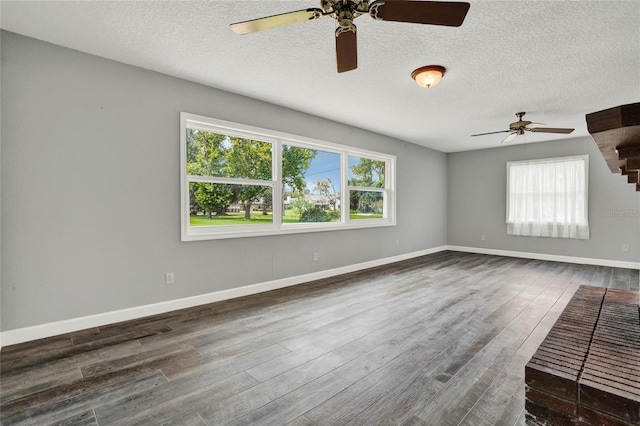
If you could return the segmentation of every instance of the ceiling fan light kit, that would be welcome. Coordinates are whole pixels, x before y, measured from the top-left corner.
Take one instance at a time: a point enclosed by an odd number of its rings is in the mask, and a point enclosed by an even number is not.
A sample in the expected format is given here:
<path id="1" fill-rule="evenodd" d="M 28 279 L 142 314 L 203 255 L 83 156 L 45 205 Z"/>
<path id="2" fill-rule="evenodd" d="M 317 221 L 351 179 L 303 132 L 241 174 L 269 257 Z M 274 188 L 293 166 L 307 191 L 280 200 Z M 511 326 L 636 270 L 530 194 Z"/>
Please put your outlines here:
<path id="1" fill-rule="evenodd" d="M 337 66 L 338 73 L 349 71 L 357 68 L 357 47 L 356 26 L 352 23 L 355 19 L 364 14 L 368 14 L 377 21 L 389 21 L 457 27 L 462 25 L 471 4 L 464 2 L 409 0 L 376 0 L 372 2 L 368 0 L 320 0 L 320 8 L 311 8 L 230 24 L 231 29 L 237 34 L 242 35 L 301 22 L 318 19 L 323 16 L 328 16 L 336 20 L 338 27 L 335 33 Z M 437 84 L 438 80 L 424 87 L 431 87 Z M 440 79 L 445 72 L 442 66 L 442 72 Z"/>
<path id="2" fill-rule="evenodd" d="M 429 66 L 424 66 L 417 69 L 412 72 L 411 76 L 416 82 L 419 86 L 429 88 L 436 86 L 441 80 L 446 72 L 446 68 L 442 66 L 438 65 L 427 65 Z"/>
<path id="3" fill-rule="evenodd" d="M 523 135 L 525 131 L 532 132 L 566 134 L 571 134 L 574 130 L 573 128 L 555 128 L 541 127 L 545 124 L 523 120 L 522 117 L 527 113 L 523 112 L 519 112 L 515 114 L 519 121 L 511 122 L 508 130 L 504 130 L 492 132 L 470 135 L 473 136 L 480 136 L 501 133 L 510 133 L 501 143 L 509 142 L 518 136 Z"/>

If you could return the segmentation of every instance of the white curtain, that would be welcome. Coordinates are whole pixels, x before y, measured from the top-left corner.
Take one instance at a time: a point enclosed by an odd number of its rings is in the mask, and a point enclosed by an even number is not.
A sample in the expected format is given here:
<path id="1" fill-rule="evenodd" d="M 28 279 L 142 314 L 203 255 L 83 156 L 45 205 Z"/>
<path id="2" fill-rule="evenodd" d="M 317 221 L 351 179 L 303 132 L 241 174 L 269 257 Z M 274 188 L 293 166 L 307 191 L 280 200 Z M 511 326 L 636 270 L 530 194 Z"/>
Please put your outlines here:
<path id="1" fill-rule="evenodd" d="M 529 161 L 507 162 L 507 234 L 529 236 L 589 239 L 588 214 L 588 156 L 579 156 Z"/>

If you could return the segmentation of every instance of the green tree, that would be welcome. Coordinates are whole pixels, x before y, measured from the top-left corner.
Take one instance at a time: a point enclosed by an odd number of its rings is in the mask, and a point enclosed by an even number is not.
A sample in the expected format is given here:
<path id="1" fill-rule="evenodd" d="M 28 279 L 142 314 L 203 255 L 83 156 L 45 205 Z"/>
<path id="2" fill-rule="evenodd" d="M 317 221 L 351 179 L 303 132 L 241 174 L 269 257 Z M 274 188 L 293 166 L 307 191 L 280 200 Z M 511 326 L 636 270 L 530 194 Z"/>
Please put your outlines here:
<path id="1" fill-rule="evenodd" d="M 285 190 L 285 186 L 289 186 L 295 193 L 303 194 L 306 189 L 306 182 L 304 178 L 305 171 L 311 166 L 311 162 L 316 156 L 318 151 L 310 149 L 286 145 L 282 145 L 282 193 L 284 194 Z M 282 213 L 284 216 L 284 199 L 282 199 Z"/>
<path id="2" fill-rule="evenodd" d="M 233 189 L 230 185 L 200 182 L 190 182 L 190 192 L 193 192 L 195 201 L 205 212 L 208 219 L 211 219 L 214 212 L 218 215 L 225 214 L 226 209 L 230 204 L 234 194 Z"/>
<path id="3" fill-rule="evenodd" d="M 300 195 L 299 197 L 294 198 L 294 199 L 291 204 L 291 207 L 297 211 L 299 216 L 300 216 L 306 212 L 314 208 L 314 204 L 310 201 L 304 198 L 304 195 Z"/>
<path id="4" fill-rule="evenodd" d="M 272 181 L 272 143 L 230 136 L 209 132 L 187 129 L 187 175 L 239 178 Z M 191 212 L 204 211 L 209 219 L 213 213 L 224 214 L 230 204 L 238 202 L 243 203 L 246 221 L 250 219 L 252 205 L 260 199 L 263 204 L 263 215 L 272 207 L 272 194 L 271 187 L 264 185 L 231 185 L 191 182 L 190 187 Z M 315 150 L 284 145 L 282 155 L 282 186 L 289 185 L 294 191 L 303 192 L 307 186 L 303 174 L 310 167 L 311 161 L 316 155 Z"/>
<path id="5" fill-rule="evenodd" d="M 273 199 L 272 194 L 273 196 L 272 191 L 268 191 L 263 197 L 262 208 L 262 215 L 268 215 L 268 211 L 272 209 Z"/>
<path id="6" fill-rule="evenodd" d="M 385 170 L 385 162 L 363 158 L 359 158 L 359 163 L 350 167 L 351 172 L 354 176 L 349 179 L 349 185 L 356 186 L 379 188 L 384 188 Z M 379 193 L 367 191 L 351 191 L 350 196 L 350 209 L 365 212 L 378 212 L 382 211 L 382 201 Z"/>
<path id="7" fill-rule="evenodd" d="M 356 186 L 378 187 L 379 188 L 384 187 L 385 161 L 380 161 L 372 160 L 364 158 L 360 158 L 359 163 L 350 167 L 352 174 L 356 176 L 349 179 L 349 185 Z"/>
<path id="8" fill-rule="evenodd" d="M 303 212 L 300 216 L 299 222 L 330 222 L 331 218 L 327 212 L 323 209 L 316 206 L 314 206 L 309 209 Z"/>
<path id="9" fill-rule="evenodd" d="M 224 135 L 191 129 L 187 129 L 187 174 L 201 176 L 220 176 L 224 173 L 226 152 L 225 146 L 228 142 L 228 138 Z M 201 182 L 191 182 L 189 186 L 190 192 L 190 214 L 196 214 L 200 210 L 204 211 L 208 219 L 211 219 L 213 213 L 224 214 L 232 199 L 233 193 L 228 186 Z"/>
<path id="10" fill-rule="evenodd" d="M 271 145 L 270 143 L 240 138 L 231 138 L 231 148 L 228 152 L 226 157 L 227 161 L 227 177 L 234 177 L 261 180 L 272 180 L 272 162 Z M 255 185 L 242 185 L 241 189 L 238 194 L 238 199 L 243 203 L 245 211 L 245 220 L 249 220 L 250 218 L 252 204 L 264 197 L 271 188 L 267 186 Z"/>
<path id="11" fill-rule="evenodd" d="M 295 190 L 303 192 L 306 185 L 304 178 L 304 174 L 311 164 L 311 160 L 315 158 L 317 154 L 316 150 L 285 145 L 282 145 L 282 171 L 283 183 Z"/>
<path id="12" fill-rule="evenodd" d="M 328 176 L 326 180 L 320 180 L 316 182 L 314 190 L 327 198 L 329 204 L 332 211 L 337 211 L 337 204 L 339 195 L 336 190 L 334 184 Z"/>
<path id="13" fill-rule="evenodd" d="M 227 136 L 209 132 L 187 129 L 187 174 L 191 175 L 206 176 L 223 176 L 226 160 L 226 151 L 225 146 L 228 142 Z"/>
<path id="14" fill-rule="evenodd" d="M 350 196 L 350 209 L 365 213 L 371 213 L 373 212 L 378 213 L 382 212 L 383 204 L 382 196 L 380 193 L 371 191 L 351 191 Z"/>

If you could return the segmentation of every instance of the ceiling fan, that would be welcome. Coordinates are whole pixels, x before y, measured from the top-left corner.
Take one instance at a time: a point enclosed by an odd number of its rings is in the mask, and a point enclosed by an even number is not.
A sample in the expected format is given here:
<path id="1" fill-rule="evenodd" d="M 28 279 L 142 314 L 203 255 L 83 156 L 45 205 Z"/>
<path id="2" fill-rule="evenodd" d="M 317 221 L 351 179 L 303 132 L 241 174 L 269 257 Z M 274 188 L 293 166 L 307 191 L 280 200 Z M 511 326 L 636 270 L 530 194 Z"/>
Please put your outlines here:
<path id="1" fill-rule="evenodd" d="M 542 127 L 544 123 L 538 123 L 522 120 L 522 117 L 527 113 L 523 112 L 519 112 L 515 114 L 518 119 L 518 121 L 510 123 L 508 130 L 504 130 L 492 132 L 470 135 L 473 136 L 478 136 L 502 133 L 511 133 L 501 142 L 503 143 L 511 141 L 520 135 L 523 135 L 525 131 L 533 132 L 548 133 L 569 134 L 573 132 L 574 128 L 556 128 Z"/>
<path id="2" fill-rule="evenodd" d="M 251 20 L 230 24 L 231 29 L 236 33 L 241 35 L 301 22 L 317 19 L 323 16 L 333 17 L 337 21 L 338 26 L 335 32 L 337 64 L 338 73 L 352 70 L 357 68 L 357 48 L 356 27 L 352 22 L 358 17 L 367 13 L 373 18 L 377 20 L 415 23 L 458 27 L 463 23 L 470 5 L 464 2 L 418 1 L 406 0 L 376 0 L 370 3 L 369 0 L 321 0 L 321 8 L 310 8 Z"/>

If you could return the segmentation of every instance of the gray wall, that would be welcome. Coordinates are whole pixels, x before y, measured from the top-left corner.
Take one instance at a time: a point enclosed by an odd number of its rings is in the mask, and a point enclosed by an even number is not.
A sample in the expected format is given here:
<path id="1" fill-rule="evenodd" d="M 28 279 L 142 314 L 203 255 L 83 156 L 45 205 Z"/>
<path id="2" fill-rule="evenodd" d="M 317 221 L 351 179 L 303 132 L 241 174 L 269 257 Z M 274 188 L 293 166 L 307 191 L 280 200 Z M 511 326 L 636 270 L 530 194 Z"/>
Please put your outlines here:
<path id="1" fill-rule="evenodd" d="M 48 44 L 11 33 L 2 32 L 1 167 L 1 330 L 9 330 L 223 290 L 446 245 L 447 165 L 446 154 L 212 88 Z M 179 210 L 179 111 L 188 112 L 397 155 L 397 227 L 181 243 Z M 164 273 L 174 271 L 176 285 L 164 285 Z M 312 262 L 312 252 L 319 252 L 319 262 Z"/>
<path id="2" fill-rule="evenodd" d="M 634 186 L 626 183 L 626 177 L 611 173 L 591 137 L 584 137 L 557 141 L 523 145 L 519 137 L 514 145 L 506 147 L 448 154 L 448 244 L 462 246 L 622 261 L 640 262 L 640 218 L 637 214 L 640 209 L 640 192 L 636 192 Z M 506 162 L 510 161 L 578 155 L 589 154 L 589 208 L 590 240 L 583 240 L 515 236 L 506 234 L 505 214 L 506 202 Z M 626 243 L 630 245 L 630 251 L 623 254 L 621 246 Z M 479 236 L 483 234 L 487 237 L 483 242 Z"/>

